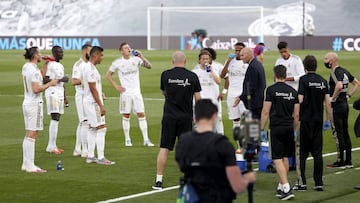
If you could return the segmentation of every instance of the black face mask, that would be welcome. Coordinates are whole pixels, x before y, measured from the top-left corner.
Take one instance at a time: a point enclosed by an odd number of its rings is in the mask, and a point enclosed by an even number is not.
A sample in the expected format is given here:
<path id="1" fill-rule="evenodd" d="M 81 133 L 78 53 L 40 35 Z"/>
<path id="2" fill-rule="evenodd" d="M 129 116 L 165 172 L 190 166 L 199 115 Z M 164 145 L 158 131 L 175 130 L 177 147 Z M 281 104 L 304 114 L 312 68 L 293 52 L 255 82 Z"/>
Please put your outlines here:
<path id="1" fill-rule="evenodd" d="M 329 69 L 331 69 L 331 65 L 330 62 L 326 62 L 328 63 L 324 62 L 325 67 Z"/>

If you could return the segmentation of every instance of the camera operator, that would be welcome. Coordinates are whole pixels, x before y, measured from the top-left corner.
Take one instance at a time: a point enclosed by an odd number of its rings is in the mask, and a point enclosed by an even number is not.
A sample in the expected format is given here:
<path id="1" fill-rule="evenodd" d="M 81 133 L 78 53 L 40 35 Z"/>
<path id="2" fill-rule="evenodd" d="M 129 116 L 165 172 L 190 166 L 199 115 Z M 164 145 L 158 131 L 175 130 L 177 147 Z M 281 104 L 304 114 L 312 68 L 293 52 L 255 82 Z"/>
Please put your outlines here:
<path id="1" fill-rule="evenodd" d="M 235 155 L 235 149 L 224 135 L 213 133 L 217 119 L 217 106 L 213 104 L 211 100 L 207 99 L 201 99 L 195 105 L 195 120 L 197 127 L 195 130 L 181 135 L 178 143 L 176 147 L 176 153 L 175 158 L 181 170 L 184 174 L 185 183 L 191 183 L 194 187 L 198 195 L 200 202 L 218 202 L 224 203 L 231 202 L 236 198 L 236 194 L 246 190 L 248 183 L 254 182 L 256 178 L 255 172 L 248 172 L 242 176 L 239 168 L 237 165 Z"/>
<path id="2" fill-rule="evenodd" d="M 295 89 L 285 83 L 286 75 L 286 67 L 282 65 L 278 65 L 274 67 L 274 75 L 276 83 L 270 86 L 266 89 L 265 98 L 261 115 L 261 130 L 265 127 L 268 118 L 270 113 L 270 132 L 271 154 L 273 160 L 275 164 L 276 170 L 279 177 L 279 182 L 276 196 L 283 200 L 287 200 L 294 197 L 288 181 L 288 177 L 289 168 L 288 157 L 294 156 L 295 149 L 294 136 L 294 129 L 296 129 L 298 125 L 299 115 L 299 105 L 297 93 Z M 262 134 L 265 132 L 262 130 Z"/>

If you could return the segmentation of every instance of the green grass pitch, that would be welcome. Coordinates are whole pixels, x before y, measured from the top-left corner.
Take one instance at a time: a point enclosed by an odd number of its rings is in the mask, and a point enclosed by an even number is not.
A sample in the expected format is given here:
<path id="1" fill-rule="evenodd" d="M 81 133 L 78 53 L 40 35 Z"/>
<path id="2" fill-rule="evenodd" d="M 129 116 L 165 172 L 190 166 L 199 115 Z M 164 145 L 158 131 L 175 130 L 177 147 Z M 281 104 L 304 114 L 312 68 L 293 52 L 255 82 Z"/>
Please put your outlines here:
<path id="1" fill-rule="evenodd" d="M 107 111 L 107 129 L 105 155 L 111 160 L 116 161 L 116 165 L 108 166 L 92 164 L 86 164 L 84 159 L 71 156 L 74 148 L 76 126 L 78 122 L 74 100 L 74 89 L 70 84 L 66 84 L 67 93 L 71 106 L 65 110 L 65 114 L 61 117 L 57 143 L 66 151 L 61 155 L 54 155 L 45 152 L 48 139 L 49 116 L 44 115 L 44 130 L 40 132 L 36 145 L 36 164 L 49 171 L 45 174 L 28 174 L 20 170 L 22 159 L 22 141 L 25 134 L 22 112 L 23 89 L 21 77 L 21 68 L 25 61 L 22 55 L 24 51 L 0 51 L 0 58 L 0 157 L 0 202 L 95 202 L 150 191 L 156 174 L 156 159 L 159 147 L 146 148 L 142 146 L 142 138 L 135 114 L 131 118 L 131 135 L 134 147 L 125 147 L 121 121 L 121 116 L 118 112 L 118 99 L 119 95 L 106 79 L 105 74 L 111 63 L 119 54 L 117 50 L 105 50 L 103 63 L 98 66 L 102 75 L 104 92 L 108 98 L 105 102 L 105 107 Z M 353 186 L 360 185 L 360 171 L 355 168 L 360 168 L 360 152 L 354 150 L 353 155 L 354 169 L 338 170 L 324 168 L 324 192 L 316 192 L 312 190 L 314 183 L 312 179 L 312 161 L 307 161 L 308 192 L 297 192 L 293 202 L 357 202 L 360 197 L 360 192 L 354 190 Z M 145 99 L 146 115 L 148 123 L 149 135 L 153 143 L 159 145 L 163 101 L 163 97 L 160 90 L 160 74 L 164 70 L 172 67 L 171 58 L 173 51 L 142 51 L 154 66 L 152 70 L 142 69 L 140 73 L 142 92 Z M 254 202 L 276 202 L 280 201 L 275 197 L 275 188 L 278 182 L 276 174 L 259 173 L 255 187 Z M 358 52 L 339 52 L 340 64 L 360 79 L 360 58 Z M 177 190 L 163 192 L 131 199 L 123 202 L 175 202 Z M 178 185 L 180 173 L 174 160 L 174 153 L 171 152 L 164 177 L 164 187 L 168 187 Z M 323 57 L 327 51 L 292 51 L 302 58 L 307 54 L 315 55 L 318 60 L 318 73 L 329 80 L 329 71 L 323 67 Z M 272 68 L 279 55 L 277 51 L 267 51 L 265 55 L 265 68 L 268 85 L 273 83 Z M 65 67 L 65 73 L 71 75 L 72 65 L 80 56 L 80 51 L 65 51 L 65 56 L 62 62 Z M 353 132 L 353 124 L 358 113 L 350 107 L 349 125 L 353 148 L 360 147 L 360 139 L 356 139 Z M 335 152 L 335 145 L 329 130 L 324 135 L 324 153 Z M 232 140 L 231 122 L 227 118 L 227 112 L 225 103 L 223 103 L 223 119 L 225 127 L 225 134 Z M 192 69 L 197 62 L 198 51 L 187 51 L 187 68 Z M 219 51 L 217 61 L 224 62 L 230 51 Z M 237 196 L 236 202 L 247 202 L 247 192 Z M 58 160 L 62 161 L 65 170 L 61 172 L 56 171 L 56 164 Z M 335 160 L 335 156 L 324 157 L 324 165 L 331 163 Z M 291 171 L 288 178 L 292 186 L 296 177 L 295 171 Z M 360 96 L 359 92 L 351 98 L 351 103 Z M 49 54 L 49 50 L 42 53 Z"/>

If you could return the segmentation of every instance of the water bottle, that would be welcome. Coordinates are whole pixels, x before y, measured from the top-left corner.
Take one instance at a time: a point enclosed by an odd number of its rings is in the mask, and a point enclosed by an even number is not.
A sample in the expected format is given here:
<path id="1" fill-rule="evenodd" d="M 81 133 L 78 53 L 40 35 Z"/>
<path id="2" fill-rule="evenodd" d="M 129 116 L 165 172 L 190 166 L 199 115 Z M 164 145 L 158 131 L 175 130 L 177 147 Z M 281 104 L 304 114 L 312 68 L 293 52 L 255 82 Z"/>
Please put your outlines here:
<path id="1" fill-rule="evenodd" d="M 228 57 L 231 59 L 234 59 L 236 56 L 236 54 L 232 53 L 231 54 L 230 53 Z"/>
<path id="2" fill-rule="evenodd" d="M 131 50 L 133 51 L 131 51 L 134 56 L 138 56 L 138 51 L 134 49 Z"/>
<path id="3" fill-rule="evenodd" d="M 209 64 L 207 63 L 206 62 L 205 67 L 206 72 L 211 72 L 211 68 Z"/>
<path id="4" fill-rule="evenodd" d="M 62 163 L 60 160 L 57 162 L 57 171 L 62 171 L 63 170 Z"/>

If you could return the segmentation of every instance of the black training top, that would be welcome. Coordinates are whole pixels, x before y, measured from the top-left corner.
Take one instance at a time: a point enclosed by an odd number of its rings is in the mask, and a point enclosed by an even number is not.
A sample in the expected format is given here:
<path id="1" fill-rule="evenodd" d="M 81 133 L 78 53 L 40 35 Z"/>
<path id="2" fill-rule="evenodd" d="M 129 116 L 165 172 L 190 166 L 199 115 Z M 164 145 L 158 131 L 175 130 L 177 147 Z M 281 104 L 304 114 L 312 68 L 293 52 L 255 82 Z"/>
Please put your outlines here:
<path id="1" fill-rule="evenodd" d="M 164 116 L 170 116 L 176 118 L 180 118 L 186 116 L 193 117 L 193 96 L 195 92 L 200 92 L 201 88 L 199 80 L 196 74 L 182 67 L 174 67 L 174 68 L 164 71 L 161 76 L 161 82 L 160 86 L 161 90 L 165 93 Z"/>
<path id="2" fill-rule="evenodd" d="M 315 73 L 308 73 L 299 79 L 299 83 L 298 94 L 304 96 L 303 101 L 300 105 L 300 121 L 311 122 L 323 122 L 324 99 L 326 94 L 329 94 L 329 90 L 327 82 L 324 78 L 319 75 Z"/>
<path id="3" fill-rule="evenodd" d="M 336 104 L 339 103 L 347 102 L 347 100 L 346 95 L 349 84 L 350 83 L 355 79 L 354 76 L 352 76 L 350 72 L 349 72 L 345 69 L 341 67 L 336 67 L 334 71 L 334 74 L 337 80 L 338 81 L 342 82 L 343 86 L 341 92 L 335 102 L 332 102 Z M 330 87 L 330 96 L 332 96 L 333 95 L 336 84 L 332 76 L 330 75 L 329 85 Z"/>
<path id="4" fill-rule="evenodd" d="M 272 103 L 270 111 L 270 128 L 274 127 L 283 126 L 293 126 L 293 120 L 294 104 L 298 103 L 298 97 L 297 92 L 295 89 L 283 82 L 277 82 L 266 89 L 265 101 L 268 101 Z"/>

